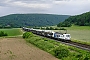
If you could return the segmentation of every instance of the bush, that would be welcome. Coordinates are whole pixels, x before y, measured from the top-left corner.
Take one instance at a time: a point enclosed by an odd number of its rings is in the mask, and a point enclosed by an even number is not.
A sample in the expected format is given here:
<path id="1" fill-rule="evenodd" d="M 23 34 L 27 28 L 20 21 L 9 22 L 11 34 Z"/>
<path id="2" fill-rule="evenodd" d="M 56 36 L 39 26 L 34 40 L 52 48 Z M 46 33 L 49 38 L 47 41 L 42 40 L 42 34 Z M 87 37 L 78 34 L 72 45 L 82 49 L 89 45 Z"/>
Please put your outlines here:
<path id="1" fill-rule="evenodd" d="M 2 30 L 0 33 L 0 37 L 5 36 L 7 36 L 7 33 L 4 33 Z"/>
<path id="2" fill-rule="evenodd" d="M 33 33 L 29 32 L 26 32 L 23 34 L 23 38 L 29 38 L 33 36 Z"/>
<path id="3" fill-rule="evenodd" d="M 63 57 L 67 57 L 69 54 L 69 50 L 65 48 L 63 48 L 59 47 L 55 49 L 54 52 L 56 57 L 62 59 Z"/>

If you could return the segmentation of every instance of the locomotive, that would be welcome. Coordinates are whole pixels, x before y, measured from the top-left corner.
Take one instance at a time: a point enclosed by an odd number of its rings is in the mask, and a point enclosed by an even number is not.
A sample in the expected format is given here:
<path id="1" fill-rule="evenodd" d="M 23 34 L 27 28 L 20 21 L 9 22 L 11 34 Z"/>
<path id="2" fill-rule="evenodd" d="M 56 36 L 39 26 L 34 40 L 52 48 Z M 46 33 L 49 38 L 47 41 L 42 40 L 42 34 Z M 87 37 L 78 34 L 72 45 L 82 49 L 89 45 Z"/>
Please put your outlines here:
<path id="1" fill-rule="evenodd" d="M 70 40 L 71 38 L 70 34 L 64 33 L 55 32 L 50 30 L 43 30 L 30 28 L 23 27 L 22 29 L 25 31 L 29 32 L 33 32 L 31 33 L 35 34 L 47 37 L 60 40 L 63 41 L 72 41 Z"/>

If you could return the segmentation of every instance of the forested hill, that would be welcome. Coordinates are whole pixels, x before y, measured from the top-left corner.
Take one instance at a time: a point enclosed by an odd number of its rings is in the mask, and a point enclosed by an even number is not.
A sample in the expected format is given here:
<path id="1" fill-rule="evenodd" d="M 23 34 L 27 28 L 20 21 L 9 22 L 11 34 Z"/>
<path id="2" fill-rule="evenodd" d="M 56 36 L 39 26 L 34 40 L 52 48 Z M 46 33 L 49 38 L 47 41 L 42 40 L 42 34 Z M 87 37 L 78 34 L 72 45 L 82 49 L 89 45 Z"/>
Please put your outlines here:
<path id="1" fill-rule="evenodd" d="M 6 16 L 0 17 L 0 27 L 3 26 L 7 26 L 16 27 L 29 26 L 49 26 L 58 24 L 58 23 L 63 21 L 69 17 L 68 15 L 59 15 L 45 14 L 10 14 L 12 15 L 8 15 Z"/>
<path id="2" fill-rule="evenodd" d="M 58 26 L 71 26 L 71 24 L 73 24 L 81 26 L 90 26 L 90 12 L 85 12 L 87 13 L 79 14 L 81 15 L 71 16 L 63 22 L 58 24 Z"/>

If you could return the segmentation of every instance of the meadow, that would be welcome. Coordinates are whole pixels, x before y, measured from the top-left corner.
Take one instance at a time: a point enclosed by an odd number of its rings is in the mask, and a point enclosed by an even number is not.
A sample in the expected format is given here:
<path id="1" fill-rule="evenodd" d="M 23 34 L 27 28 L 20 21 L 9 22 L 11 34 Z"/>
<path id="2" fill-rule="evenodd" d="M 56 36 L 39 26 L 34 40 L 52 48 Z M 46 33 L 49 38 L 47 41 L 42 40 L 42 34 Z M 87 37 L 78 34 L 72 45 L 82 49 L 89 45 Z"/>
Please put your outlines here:
<path id="1" fill-rule="evenodd" d="M 21 29 L 17 28 L 13 28 L 11 29 L 0 29 L 0 31 L 3 31 L 9 35 L 7 36 L 13 36 L 22 35 L 22 33 Z"/>

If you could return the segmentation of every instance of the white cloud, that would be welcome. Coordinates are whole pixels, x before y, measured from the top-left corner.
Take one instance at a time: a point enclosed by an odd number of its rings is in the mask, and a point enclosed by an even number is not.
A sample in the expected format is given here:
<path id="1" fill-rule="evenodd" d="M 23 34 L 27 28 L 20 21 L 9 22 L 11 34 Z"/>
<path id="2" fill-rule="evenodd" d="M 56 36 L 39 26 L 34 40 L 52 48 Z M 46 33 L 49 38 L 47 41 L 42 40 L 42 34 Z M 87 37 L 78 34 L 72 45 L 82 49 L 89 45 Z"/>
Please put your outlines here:
<path id="1" fill-rule="evenodd" d="M 33 3 L 28 4 L 30 3 L 24 3 L 20 1 L 16 1 L 18 2 L 13 2 L 14 6 L 17 6 L 29 8 L 40 8 L 43 9 L 41 8 L 47 9 L 45 8 L 50 8 L 50 5 L 49 4 L 45 4 Z"/>
<path id="2" fill-rule="evenodd" d="M 59 1 L 55 0 L 53 2 L 53 7 L 54 5 L 55 9 L 59 9 L 57 11 L 63 14 L 67 14 L 71 15 L 80 14 L 87 11 L 90 11 L 90 7 L 89 9 L 90 4 L 90 0 L 63 0 L 61 1 L 57 0 Z"/>
<path id="3" fill-rule="evenodd" d="M 66 14 L 73 15 L 82 13 L 88 11 L 90 11 L 90 7 L 89 9 L 90 4 L 90 0 L 0 0 L 0 11 L 1 15 L 13 13 L 47 13 L 62 14 Z"/>
<path id="4" fill-rule="evenodd" d="M 24 2 L 24 1 L 11 1 L 11 0 L 2 1 L 2 3 L 1 3 L 2 5 L 1 6 L 7 6 L 8 7 L 14 6 L 15 7 L 15 6 L 18 7 L 19 6 L 19 7 L 28 7 L 28 8 L 44 8 L 45 9 L 45 8 L 50 8 L 51 6 L 50 4 L 47 4 L 47 3 L 40 3 L 39 1 L 37 4 L 36 2 L 31 2 L 29 1 L 29 2 L 27 1 L 27 2 Z M 28 2 L 28 3 L 27 2 Z"/>

